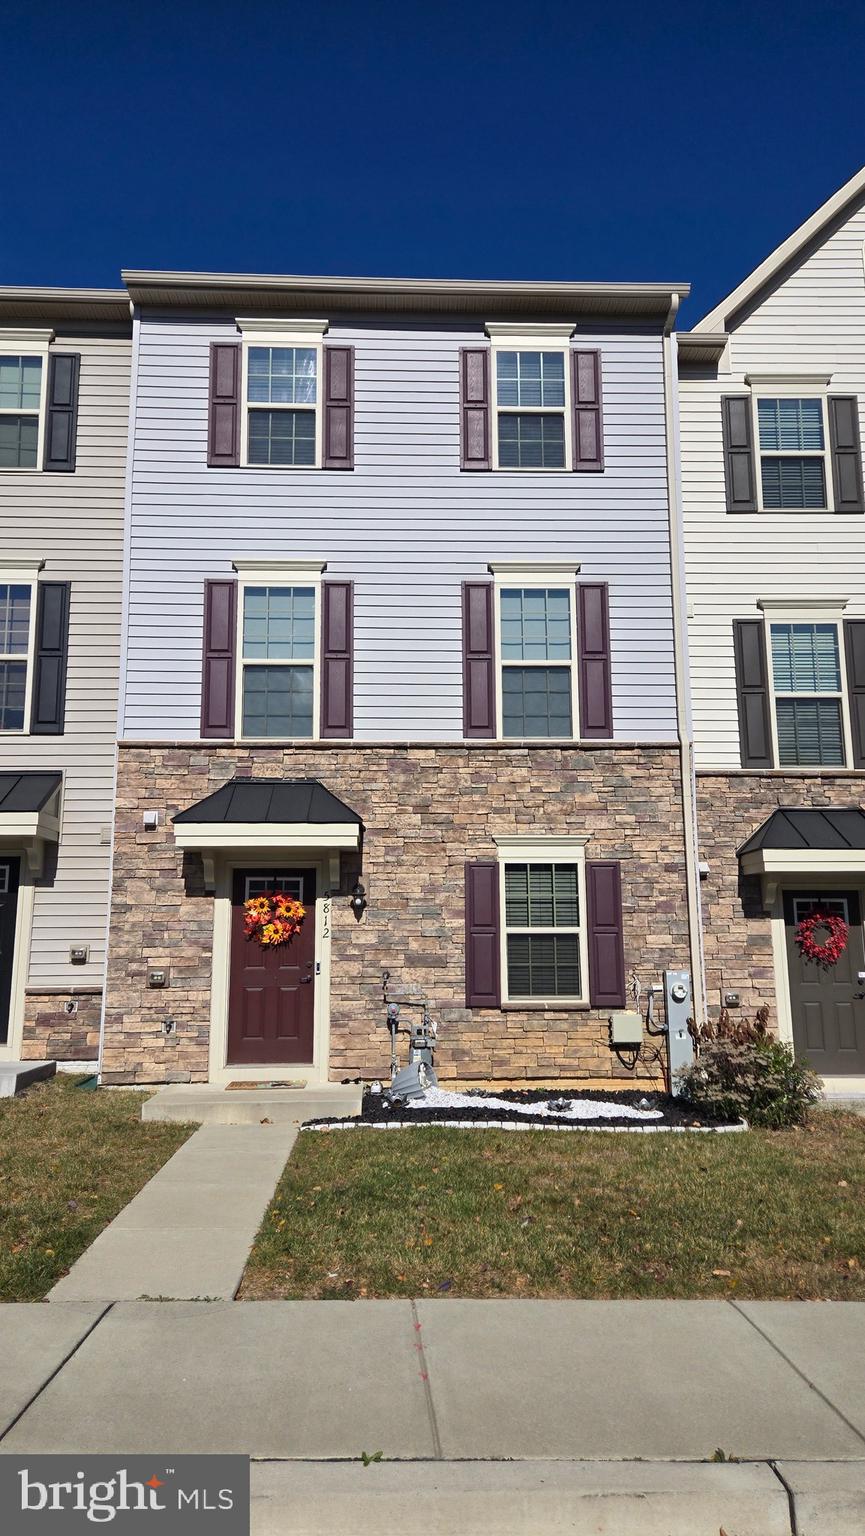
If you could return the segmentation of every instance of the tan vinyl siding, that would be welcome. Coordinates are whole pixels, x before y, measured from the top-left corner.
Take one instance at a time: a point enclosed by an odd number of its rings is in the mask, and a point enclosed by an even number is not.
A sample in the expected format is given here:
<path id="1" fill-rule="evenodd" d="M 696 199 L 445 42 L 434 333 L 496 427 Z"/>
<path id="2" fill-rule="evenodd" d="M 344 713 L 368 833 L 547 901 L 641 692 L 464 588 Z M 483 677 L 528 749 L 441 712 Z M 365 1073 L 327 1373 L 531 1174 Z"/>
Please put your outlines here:
<path id="1" fill-rule="evenodd" d="M 81 353 L 76 473 L 0 473 L 0 539 L 4 561 L 20 557 L 45 559 L 44 577 L 72 583 L 65 733 L 61 737 L 0 736 L 0 769 L 60 769 L 64 777 L 63 813 L 56 876 L 52 882 L 36 886 L 28 986 L 43 988 L 68 985 L 101 986 L 103 978 L 112 812 L 121 612 L 124 490 L 131 343 L 129 337 L 68 334 L 56 338 L 51 350 Z M 69 945 L 90 945 L 90 964 L 69 966 Z"/>

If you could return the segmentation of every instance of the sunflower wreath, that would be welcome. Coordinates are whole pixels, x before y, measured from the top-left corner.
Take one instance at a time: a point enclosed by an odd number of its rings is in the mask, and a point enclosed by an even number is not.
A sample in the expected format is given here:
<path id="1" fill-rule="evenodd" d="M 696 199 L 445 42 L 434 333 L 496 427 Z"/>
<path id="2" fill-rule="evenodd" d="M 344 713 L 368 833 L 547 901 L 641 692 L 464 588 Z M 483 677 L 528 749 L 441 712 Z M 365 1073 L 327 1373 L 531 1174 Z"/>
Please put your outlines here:
<path id="1" fill-rule="evenodd" d="M 244 904 L 244 931 L 247 938 L 256 940 L 262 947 L 273 947 L 289 942 L 299 930 L 306 915 L 306 909 L 301 902 L 281 892 L 269 891 L 247 900 Z"/>
<path id="2" fill-rule="evenodd" d="M 827 969 L 835 965 L 848 946 L 849 927 L 842 916 L 817 908 L 799 922 L 795 932 L 795 940 L 804 958 L 810 960 Z M 816 942 L 814 934 L 817 929 L 824 929 L 829 936 L 821 943 Z"/>

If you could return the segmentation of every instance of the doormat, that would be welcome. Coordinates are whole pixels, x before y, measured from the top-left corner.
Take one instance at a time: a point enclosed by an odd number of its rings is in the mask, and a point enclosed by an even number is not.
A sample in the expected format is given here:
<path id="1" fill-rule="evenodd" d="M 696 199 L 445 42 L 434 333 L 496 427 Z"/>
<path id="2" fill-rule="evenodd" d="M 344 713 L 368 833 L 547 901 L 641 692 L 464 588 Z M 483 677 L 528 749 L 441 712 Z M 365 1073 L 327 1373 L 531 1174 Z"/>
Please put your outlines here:
<path id="1" fill-rule="evenodd" d="M 301 1090 L 307 1088 L 307 1080 L 303 1079 L 289 1080 L 230 1081 L 226 1091 L 246 1091 L 268 1089 L 286 1089 Z"/>

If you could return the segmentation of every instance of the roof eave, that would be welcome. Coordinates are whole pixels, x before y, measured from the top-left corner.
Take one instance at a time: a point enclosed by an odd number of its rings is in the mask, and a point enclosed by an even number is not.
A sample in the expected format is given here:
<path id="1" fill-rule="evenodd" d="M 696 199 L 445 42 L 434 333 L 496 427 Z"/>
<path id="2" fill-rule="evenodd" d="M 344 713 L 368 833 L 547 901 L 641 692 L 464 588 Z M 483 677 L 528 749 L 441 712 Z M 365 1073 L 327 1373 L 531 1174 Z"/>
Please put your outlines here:
<path id="1" fill-rule="evenodd" d="M 69 320 L 131 325 L 130 296 L 122 289 L 38 287 L 0 285 L 0 322 L 41 320 L 57 323 Z"/>
<path id="2" fill-rule="evenodd" d="M 729 333 L 724 331 L 709 333 L 697 333 L 693 332 L 677 332 L 679 366 L 704 365 L 712 365 L 719 363 L 729 339 Z"/>

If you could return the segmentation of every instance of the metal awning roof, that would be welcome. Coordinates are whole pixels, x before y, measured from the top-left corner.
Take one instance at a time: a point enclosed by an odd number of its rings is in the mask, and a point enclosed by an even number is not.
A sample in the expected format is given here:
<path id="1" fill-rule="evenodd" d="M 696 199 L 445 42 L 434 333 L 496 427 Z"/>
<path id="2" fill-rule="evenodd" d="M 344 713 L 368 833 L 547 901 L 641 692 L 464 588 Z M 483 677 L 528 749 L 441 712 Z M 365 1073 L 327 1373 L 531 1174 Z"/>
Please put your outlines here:
<path id="1" fill-rule="evenodd" d="M 34 876 L 42 873 L 45 843 L 58 843 L 60 832 L 59 805 L 62 775 L 59 771 L 0 772 L 0 843 L 4 848 L 23 849 L 31 872 Z"/>
<path id="2" fill-rule="evenodd" d="M 1 772 L 0 777 L 0 820 L 13 814 L 29 813 L 34 814 L 42 810 L 60 787 L 62 775 L 58 772 Z"/>
<path id="3" fill-rule="evenodd" d="M 778 807 L 737 851 L 744 873 L 770 875 L 865 873 L 865 812 L 859 807 L 817 809 Z"/>
<path id="4" fill-rule="evenodd" d="M 235 779 L 173 818 L 176 843 L 180 848 L 273 848 L 283 847 L 356 848 L 360 845 L 361 817 L 317 780 Z"/>

